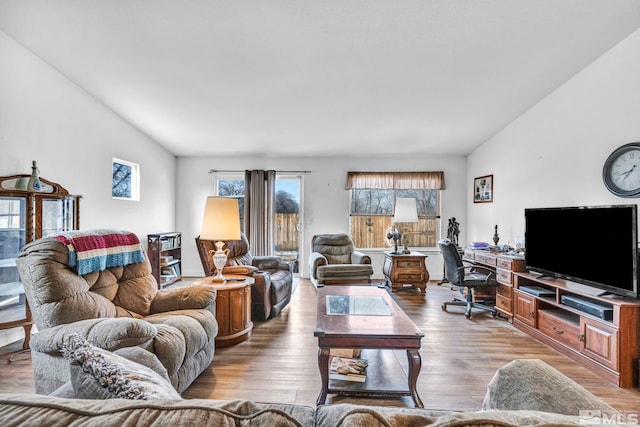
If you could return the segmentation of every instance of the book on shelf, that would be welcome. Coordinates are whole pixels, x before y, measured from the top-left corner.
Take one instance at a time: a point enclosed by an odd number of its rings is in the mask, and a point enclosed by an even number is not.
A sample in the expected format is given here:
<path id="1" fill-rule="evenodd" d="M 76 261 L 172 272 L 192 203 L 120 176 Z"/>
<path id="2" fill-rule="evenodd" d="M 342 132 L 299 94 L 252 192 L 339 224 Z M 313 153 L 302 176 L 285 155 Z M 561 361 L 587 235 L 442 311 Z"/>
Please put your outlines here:
<path id="1" fill-rule="evenodd" d="M 174 265 L 168 266 L 163 266 L 161 269 L 161 274 L 163 275 L 174 276 L 176 277 L 181 275 L 180 271 L 180 267 L 178 263 Z"/>
<path id="2" fill-rule="evenodd" d="M 164 239 L 162 240 L 161 241 L 161 250 L 169 250 L 174 248 L 175 247 L 173 239 Z"/>
<path id="3" fill-rule="evenodd" d="M 170 281 L 176 278 L 176 276 L 174 275 L 166 275 L 162 274 L 161 277 L 160 282 L 163 283 Z"/>
<path id="4" fill-rule="evenodd" d="M 166 265 L 172 262 L 173 260 L 173 256 L 160 256 L 160 265 Z"/>
<path id="5" fill-rule="evenodd" d="M 329 379 L 350 381 L 357 382 L 366 382 L 366 368 L 368 364 L 367 359 L 341 357 L 335 356 L 330 356 L 329 365 Z"/>
<path id="6" fill-rule="evenodd" d="M 161 250 L 169 250 L 179 248 L 181 245 L 181 235 L 177 233 L 173 234 L 167 234 L 160 237 L 160 242 Z"/>

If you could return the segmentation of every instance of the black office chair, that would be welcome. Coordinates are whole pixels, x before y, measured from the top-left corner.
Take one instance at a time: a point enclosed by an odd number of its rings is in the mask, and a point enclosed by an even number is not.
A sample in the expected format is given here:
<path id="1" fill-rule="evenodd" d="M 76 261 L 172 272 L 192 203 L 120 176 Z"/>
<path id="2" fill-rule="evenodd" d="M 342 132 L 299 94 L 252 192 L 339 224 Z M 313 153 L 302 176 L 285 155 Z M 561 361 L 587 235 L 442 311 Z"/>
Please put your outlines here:
<path id="1" fill-rule="evenodd" d="M 484 266 L 472 264 L 465 266 L 457 247 L 449 239 L 443 239 L 438 241 L 438 245 L 441 251 L 444 260 L 445 268 L 445 275 L 447 279 L 452 285 L 460 288 L 460 290 L 466 292 L 466 298 L 454 297 L 452 301 L 443 303 L 442 310 L 447 311 L 447 305 L 466 306 L 465 318 L 470 318 L 472 308 L 476 308 L 492 312 L 492 316 L 496 316 L 497 312 L 494 306 L 486 305 L 487 301 L 474 301 L 473 296 L 473 291 L 482 288 L 497 287 L 496 272 Z"/>

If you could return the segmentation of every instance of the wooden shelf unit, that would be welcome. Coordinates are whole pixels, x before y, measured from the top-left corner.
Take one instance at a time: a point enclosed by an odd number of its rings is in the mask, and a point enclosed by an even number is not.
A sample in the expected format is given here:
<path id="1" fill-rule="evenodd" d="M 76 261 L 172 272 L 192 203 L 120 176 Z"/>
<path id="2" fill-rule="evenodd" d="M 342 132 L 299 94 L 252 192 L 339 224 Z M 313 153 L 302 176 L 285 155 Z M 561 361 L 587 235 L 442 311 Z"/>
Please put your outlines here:
<path id="1" fill-rule="evenodd" d="M 152 270 L 152 274 L 155 278 L 158 284 L 158 288 L 162 289 L 163 287 L 181 280 L 182 278 L 182 267 L 181 262 L 182 258 L 181 243 L 181 232 L 169 232 L 165 233 L 148 234 L 148 255 Z"/>
<path id="2" fill-rule="evenodd" d="M 640 300 L 610 295 L 601 296 L 602 290 L 560 279 L 546 279 L 522 272 L 514 272 L 514 312 L 513 324 L 517 328 L 588 368 L 603 378 L 621 387 L 638 387 L 638 359 L 640 355 Z M 561 298 L 566 295 L 585 298 L 611 307 L 613 311 L 612 320 L 607 320 L 572 307 L 563 304 Z M 538 286 L 549 290 L 553 293 L 548 296 L 535 296 L 520 290 L 520 286 Z"/>

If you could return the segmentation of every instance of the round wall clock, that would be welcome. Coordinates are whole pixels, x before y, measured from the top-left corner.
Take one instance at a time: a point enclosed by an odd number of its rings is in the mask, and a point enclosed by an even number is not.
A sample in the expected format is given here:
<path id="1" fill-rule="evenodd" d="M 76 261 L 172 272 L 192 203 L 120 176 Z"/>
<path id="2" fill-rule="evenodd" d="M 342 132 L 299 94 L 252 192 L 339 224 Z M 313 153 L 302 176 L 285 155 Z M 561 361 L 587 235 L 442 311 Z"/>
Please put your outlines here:
<path id="1" fill-rule="evenodd" d="M 640 142 L 633 142 L 621 146 L 612 152 L 604 163 L 603 170 L 603 180 L 605 185 L 610 192 L 620 197 L 640 197 Z"/>

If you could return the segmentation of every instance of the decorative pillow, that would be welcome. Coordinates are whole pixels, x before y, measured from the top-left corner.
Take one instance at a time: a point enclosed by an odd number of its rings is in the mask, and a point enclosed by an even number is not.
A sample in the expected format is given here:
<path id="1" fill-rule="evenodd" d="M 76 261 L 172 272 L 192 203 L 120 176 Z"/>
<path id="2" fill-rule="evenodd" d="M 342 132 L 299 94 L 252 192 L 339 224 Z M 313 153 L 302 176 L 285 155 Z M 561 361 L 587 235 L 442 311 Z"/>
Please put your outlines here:
<path id="1" fill-rule="evenodd" d="M 65 338 L 61 353 L 71 364 L 71 383 L 78 398 L 89 399 L 105 399 L 118 398 L 148 400 L 165 399 L 181 399 L 181 397 L 173 387 L 160 375 L 147 367 L 119 356 L 106 350 L 95 347 L 78 334 L 71 334 Z"/>
<path id="2" fill-rule="evenodd" d="M 330 254 L 324 254 L 330 264 L 350 264 L 351 262 L 351 255 L 349 254 L 340 254 L 336 255 Z"/>
<path id="3" fill-rule="evenodd" d="M 254 266 L 248 265 L 228 265 L 223 268 L 223 273 L 226 274 L 250 275 L 254 272 L 258 270 L 258 268 Z"/>

